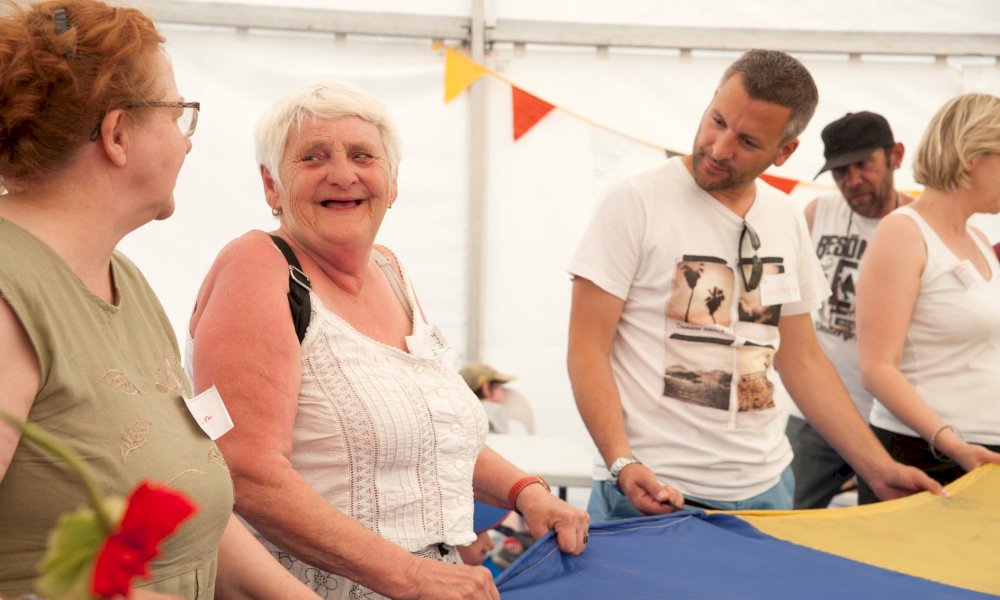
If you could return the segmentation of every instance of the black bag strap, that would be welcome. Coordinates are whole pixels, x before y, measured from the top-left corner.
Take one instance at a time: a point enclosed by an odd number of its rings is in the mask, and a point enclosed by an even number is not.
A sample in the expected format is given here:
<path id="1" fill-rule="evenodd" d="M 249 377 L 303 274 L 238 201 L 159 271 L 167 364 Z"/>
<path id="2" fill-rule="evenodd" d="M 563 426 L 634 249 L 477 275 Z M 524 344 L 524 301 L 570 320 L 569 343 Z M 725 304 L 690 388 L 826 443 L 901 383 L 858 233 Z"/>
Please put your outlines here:
<path id="1" fill-rule="evenodd" d="M 292 250 L 285 240 L 277 235 L 269 234 L 274 244 L 284 256 L 289 266 L 289 288 L 288 299 L 293 323 L 299 342 L 303 340 L 311 318 L 311 307 L 310 296 L 311 282 L 302 269 L 300 263 Z"/>

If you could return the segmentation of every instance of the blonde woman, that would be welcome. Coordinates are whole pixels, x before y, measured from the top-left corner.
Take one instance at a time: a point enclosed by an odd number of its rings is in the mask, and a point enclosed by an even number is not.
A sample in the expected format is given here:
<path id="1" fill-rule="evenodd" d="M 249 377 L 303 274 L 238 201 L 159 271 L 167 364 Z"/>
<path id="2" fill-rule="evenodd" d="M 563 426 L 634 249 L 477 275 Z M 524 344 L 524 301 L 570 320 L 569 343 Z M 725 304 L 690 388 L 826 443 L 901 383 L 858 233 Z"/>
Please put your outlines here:
<path id="1" fill-rule="evenodd" d="M 1000 98 L 986 94 L 965 94 L 946 103 L 933 118 L 919 145 L 914 164 L 915 179 L 927 188 L 918 200 L 883 218 L 868 249 L 859 277 L 857 305 L 859 348 L 863 384 L 875 397 L 870 422 L 877 436 L 896 460 L 918 467 L 943 484 L 986 462 L 1000 462 L 1000 264 L 984 234 L 968 224 L 975 213 L 997 214 L 1000 210 Z M 870 489 L 861 485 L 860 502 L 875 501 Z"/>

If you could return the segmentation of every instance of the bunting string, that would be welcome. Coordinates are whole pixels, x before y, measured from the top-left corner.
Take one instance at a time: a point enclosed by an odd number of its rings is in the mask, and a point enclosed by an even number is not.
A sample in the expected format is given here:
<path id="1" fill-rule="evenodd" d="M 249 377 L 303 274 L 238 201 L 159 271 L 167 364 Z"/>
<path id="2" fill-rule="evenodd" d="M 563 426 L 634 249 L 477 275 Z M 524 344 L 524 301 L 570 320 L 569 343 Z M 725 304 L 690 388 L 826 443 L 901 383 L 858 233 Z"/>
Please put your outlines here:
<path id="1" fill-rule="evenodd" d="M 526 134 L 554 109 L 586 123 L 591 126 L 630 140 L 636 143 L 662 151 L 667 158 L 686 154 L 612 128 L 592 120 L 564 107 L 555 105 L 525 90 L 506 77 L 451 48 L 445 47 L 445 69 L 444 102 L 448 103 L 457 97 L 484 76 L 490 76 L 510 86 L 512 91 L 513 120 L 512 125 L 513 138 L 515 142 Z M 829 189 L 835 186 L 773 175 L 765 173 L 759 177 L 770 185 L 788 194 L 798 187 L 802 186 Z M 915 197 L 920 194 L 920 190 L 904 190 Z M 435 49 L 444 47 L 438 44 Z"/>

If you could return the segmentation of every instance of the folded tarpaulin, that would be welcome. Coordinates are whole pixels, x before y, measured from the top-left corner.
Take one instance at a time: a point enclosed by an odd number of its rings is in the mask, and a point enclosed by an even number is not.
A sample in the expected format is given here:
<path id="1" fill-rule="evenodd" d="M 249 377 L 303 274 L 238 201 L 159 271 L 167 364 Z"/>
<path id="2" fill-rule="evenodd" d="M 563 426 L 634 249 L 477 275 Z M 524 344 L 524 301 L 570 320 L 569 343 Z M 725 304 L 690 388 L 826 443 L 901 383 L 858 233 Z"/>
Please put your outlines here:
<path id="1" fill-rule="evenodd" d="M 592 525 L 587 551 L 577 557 L 560 553 L 550 532 L 529 548 L 524 555 L 495 580 L 504 600 L 539 599 L 550 600 L 604 598 L 650 598 L 765 599 L 801 598 L 816 599 L 871 598 L 904 600 L 987 598 L 992 596 L 891 571 L 800 546 L 765 535 L 738 517 L 726 514 L 700 514 L 686 511 L 669 515 L 622 520 Z"/>
<path id="2" fill-rule="evenodd" d="M 800 511 L 744 511 L 731 513 L 747 521 L 764 533 L 818 550 L 900 572 L 968 589 L 1000 595 L 1000 465 L 990 464 L 980 467 L 947 486 L 950 498 L 923 493 L 892 501 L 847 508 Z"/>

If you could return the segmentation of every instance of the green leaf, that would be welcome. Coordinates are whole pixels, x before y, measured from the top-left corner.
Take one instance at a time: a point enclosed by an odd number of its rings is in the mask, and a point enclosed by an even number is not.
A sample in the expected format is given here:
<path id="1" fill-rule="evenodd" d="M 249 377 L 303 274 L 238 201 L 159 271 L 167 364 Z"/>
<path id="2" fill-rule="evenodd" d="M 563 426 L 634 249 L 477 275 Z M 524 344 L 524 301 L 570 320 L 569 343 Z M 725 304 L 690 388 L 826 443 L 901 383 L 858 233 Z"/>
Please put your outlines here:
<path id="1" fill-rule="evenodd" d="M 45 597 L 51 600 L 91 600 L 90 585 L 92 569 L 96 555 L 104 541 L 105 535 L 92 509 L 82 509 L 75 512 L 62 515 L 55 528 L 49 535 L 47 552 L 39 565 L 40 576 L 36 581 L 36 590 Z M 124 501 L 119 498 L 110 498 L 105 501 L 109 511 L 116 521 L 120 520 L 124 507 Z"/>

